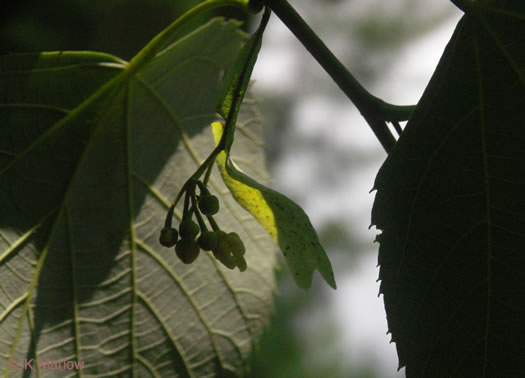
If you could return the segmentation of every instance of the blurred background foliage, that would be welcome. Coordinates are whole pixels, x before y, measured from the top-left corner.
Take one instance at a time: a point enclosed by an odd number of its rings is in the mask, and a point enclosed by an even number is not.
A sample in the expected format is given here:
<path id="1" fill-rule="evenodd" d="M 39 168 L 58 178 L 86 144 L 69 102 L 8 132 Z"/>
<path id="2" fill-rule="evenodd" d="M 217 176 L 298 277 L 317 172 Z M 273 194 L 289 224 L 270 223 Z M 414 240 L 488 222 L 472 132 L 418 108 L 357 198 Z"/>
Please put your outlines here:
<path id="1" fill-rule="evenodd" d="M 315 131 L 330 129 L 339 109 L 352 107 L 339 90 L 274 16 L 267 30 L 261 56 L 255 89 L 261 99 L 261 108 L 265 119 L 270 170 L 276 173 L 275 186 L 300 203 L 309 214 L 334 265 L 338 283 L 356 272 L 357 261 L 365 254 L 378 253 L 371 233 L 362 232 L 362 224 L 369 221 L 369 215 L 363 221 L 363 212 L 347 210 L 326 212 L 325 197 L 349 196 L 351 185 L 361 186 L 365 196 L 373 183 L 347 173 L 365 168 L 376 170 L 385 156 L 378 144 L 371 148 L 338 147 Z M 0 53 L 66 50 L 92 50 L 110 53 L 127 60 L 136 54 L 148 41 L 185 11 L 200 1 L 194 0 L 37 0 L 9 2 L 0 16 Z M 384 377 L 386 372 L 371 359 L 360 361 L 348 358 L 347 344 L 342 341 L 341 321 L 333 311 L 333 292 L 316 277 L 312 289 L 306 292 L 295 286 L 286 267 L 278 273 L 280 294 L 276 299 L 276 308 L 272 323 L 252 356 L 249 377 Z M 337 55 L 368 88 L 372 87 L 392 65 L 397 63 L 405 47 L 449 18 L 454 9 L 448 3 L 429 0 L 299 0 L 291 2 L 312 27 Z M 298 160 L 306 154 L 308 175 L 298 172 L 299 182 L 286 181 L 298 178 L 281 167 L 291 156 Z M 188 29 L 215 15 L 237 18 L 244 21 L 248 30 L 254 22 L 238 9 L 223 9 L 194 22 Z M 316 125 L 316 129 L 301 129 L 305 117 L 310 117 L 307 123 Z M 366 278 L 375 281 L 378 275 Z M 355 128 L 367 128 L 364 123 Z M 360 144 L 358 137 L 353 147 Z M 386 332 L 386 321 L 381 325 Z"/>

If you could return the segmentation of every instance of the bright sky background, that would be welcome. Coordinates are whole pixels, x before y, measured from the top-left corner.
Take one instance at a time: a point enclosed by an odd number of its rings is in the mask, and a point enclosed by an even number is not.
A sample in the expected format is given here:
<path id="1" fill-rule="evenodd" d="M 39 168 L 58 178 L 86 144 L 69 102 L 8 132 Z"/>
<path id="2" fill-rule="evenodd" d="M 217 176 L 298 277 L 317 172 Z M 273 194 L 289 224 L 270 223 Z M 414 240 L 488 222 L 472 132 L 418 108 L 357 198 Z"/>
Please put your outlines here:
<path id="1" fill-rule="evenodd" d="M 291 128 L 282 137 L 292 142 L 274 169 L 274 186 L 294 199 L 304 207 L 316 227 L 329 220 L 341 219 L 354 237 L 361 239 L 368 249 L 348 273 L 347 265 L 332 262 L 338 284 L 337 291 L 327 291 L 329 310 L 342 331 L 334 347 L 345 359 L 344 364 L 350 366 L 357 361 L 369 361 L 386 377 L 404 377 L 404 370 L 396 374 L 397 360 L 394 344 L 389 344 L 390 336 L 386 334 L 387 327 L 382 298 L 377 296 L 378 291 L 377 244 L 370 243 L 378 232 L 374 229 L 368 230 L 374 194 L 369 192 L 376 174 L 385 157 L 380 145 L 364 121 L 343 95 L 327 96 L 325 91 L 315 89 L 317 79 L 323 88 L 330 80 L 280 21 L 273 16 L 264 37 L 263 47 L 252 77 L 256 79 L 255 92 L 263 99 L 267 96 L 290 96 L 295 99 L 290 111 Z M 427 0 L 429 11 L 451 11 L 451 16 L 434 30 L 404 46 L 389 69 L 376 79 L 376 85 L 368 88 L 375 95 L 395 104 L 414 104 L 419 99 L 461 15 L 450 3 Z M 337 166 L 336 180 L 319 184 L 319 175 L 331 170 L 326 161 L 336 160 L 350 150 L 362 163 L 345 168 L 344 164 Z M 306 338 L 315 338 L 315 323 L 327 310 L 320 307 L 319 312 L 298 317 L 298 331 Z M 325 146 L 326 156 L 319 160 L 308 143 L 313 141 Z M 302 1 L 300 11 L 304 8 L 307 14 L 322 6 L 322 1 Z M 325 42 L 335 50 L 342 45 L 341 36 L 333 32 Z M 397 4 L 411 2 L 398 0 L 388 3 Z M 360 1 L 345 0 L 350 6 Z M 294 6 L 299 5 L 299 1 L 291 1 Z M 308 80 L 315 84 L 304 84 Z M 389 12 L 397 11 L 394 6 Z M 325 131 L 328 124 L 330 132 Z M 436 10 L 436 2 L 440 8 Z"/>

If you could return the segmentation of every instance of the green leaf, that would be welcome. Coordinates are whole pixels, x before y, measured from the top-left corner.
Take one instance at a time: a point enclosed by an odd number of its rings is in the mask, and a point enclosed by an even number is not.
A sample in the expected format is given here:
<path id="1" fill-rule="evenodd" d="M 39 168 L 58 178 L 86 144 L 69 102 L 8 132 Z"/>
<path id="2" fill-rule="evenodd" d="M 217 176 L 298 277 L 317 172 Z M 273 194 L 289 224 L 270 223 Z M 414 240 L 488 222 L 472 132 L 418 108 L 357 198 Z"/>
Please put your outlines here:
<path id="1" fill-rule="evenodd" d="M 245 361 L 268 319 L 272 308 L 275 257 L 270 241 L 254 220 L 246 219 L 216 174 L 209 181 L 225 205 L 216 219 L 225 229 L 237 232 L 246 241 L 248 269 L 243 273 L 225 269 L 205 252 L 191 265 L 181 264 L 172 248 L 161 247 L 158 240 L 168 206 L 183 184 L 215 146 L 208 127 L 214 118 L 220 73 L 226 69 L 245 42 L 235 23 L 216 19 L 157 54 L 130 73 L 128 63 L 104 54 L 73 52 L 4 56 L 0 62 L 0 370 L 7 375 L 7 361 L 28 359 L 84 361 L 83 375 L 155 377 L 241 375 Z M 256 167 L 262 172 L 261 149 L 253 150 L 253 142 L 241 135 L 239 140 L 257 156 Z"/>
<path id="2" fill-rule="evenodd" d="M 329 260 L 308 217 L 301 207 L 285 196 L 264 186 L 242 172 L 235 164 L 227 153 L 223 151 L 217 156 L 217 163 L 223 179 L 236 201 L 245 209 L 252 214 L 280 248 L 285 257 L 294 279 L 299 286 L 306 289 L 310 287 L 314 270 L 318 270 L 329 285 L 335 289 L 336 285 L 332 268 Z M 212 125 L 216 143 L 219 143 L 223 133 L 224 125 L 215 121 Z"/>
<path id="3" fill-rule="evenodd" d="M 384 232 L 378 236 L 381 288 L 384 298 L 390 332 L 397 345 L 400 367 L 405 366 L 407 377 L 505 377 L 525 375 L 525 328 L 522 323 L 525 310 L 525 202 L 523 198 L 525 177 L 525 2 L 518 0 L 493 2 L 471 2 L 468 12 L 461 20 L 416 110 L 376 179 L 377 192 L 371 222 Z"/>

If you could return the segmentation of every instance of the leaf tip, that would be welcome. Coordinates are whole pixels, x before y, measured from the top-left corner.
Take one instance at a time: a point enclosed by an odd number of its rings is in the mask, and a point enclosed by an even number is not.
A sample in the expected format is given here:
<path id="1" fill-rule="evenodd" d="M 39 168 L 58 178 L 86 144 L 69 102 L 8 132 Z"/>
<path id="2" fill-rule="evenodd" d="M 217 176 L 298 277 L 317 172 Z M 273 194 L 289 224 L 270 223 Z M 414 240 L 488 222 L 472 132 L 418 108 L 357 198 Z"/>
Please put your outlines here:
<path id="1" fill-rule="evenodd" d="M 329 270 L 331 271 L 327 274 L 323 274 L 323 272 L 320 272 L 323 277 L 325 281 L 332 289 L 337 290 L 337 286 L 335 280 L 334 274 L 332 270 Z"/>

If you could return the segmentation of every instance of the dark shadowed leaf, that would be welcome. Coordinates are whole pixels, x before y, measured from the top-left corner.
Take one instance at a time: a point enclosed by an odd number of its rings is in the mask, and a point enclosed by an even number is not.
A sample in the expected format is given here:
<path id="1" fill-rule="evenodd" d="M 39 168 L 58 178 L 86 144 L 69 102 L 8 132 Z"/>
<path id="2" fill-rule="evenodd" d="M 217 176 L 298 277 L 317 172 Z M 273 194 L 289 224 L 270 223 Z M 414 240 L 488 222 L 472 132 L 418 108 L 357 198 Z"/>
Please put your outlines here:
<path id="1" fill-rule="evenodd" d="M 387 312 L 389 329 L 397 346 L 400 366 L 406 366 L 407 377 L 510 377 L 525 376 L 525 233 L 525 69 L 525 2 L 518 0 L 467 2 L 472 7 L 460 22 L 418 107 L 396 146 L 379 172 L 375 185 L 377 194 L 371 222 L 384 232 L 378 236 L 381 287 Z"/>
<path id="2" fill-rule="evenodd" d="M 244 40 L 235 23 L 216 19 L 152 58 L 140 71 L 128 75 L 127 63 L 105 54 L 69 52 L 6 56 L 0 59 L 0 368 L 7 375 L 7 361 L 28 359 L 84 361 L 83 375 L 155 377 L 195 377 L 239 374 L 249 353 L 268 320 L 274 287 L 274 255 L 270 240 L 252 218 L 245 216 L 218 177 L 212 176 L 211 187 L 224 204 L 216 221 L 226 230 L 238 232 L 247 245 L 248 270 L 242 273 L 225 269 L 207 253 L 202 253 L 195 263 L 186 266 L 177 259 L 173 248 L 160 247 L 158 239 L 170 201 L 215 145 L 209 125 L 215 118 L 215 105 L 220 89 L 219 77 L 240 50 Z M 260 146 L 244 135 L 239 136 L 257 172 L 263 172 Z M 257 124 L 246 124 L 249 135 L 258 135 Z"/>

